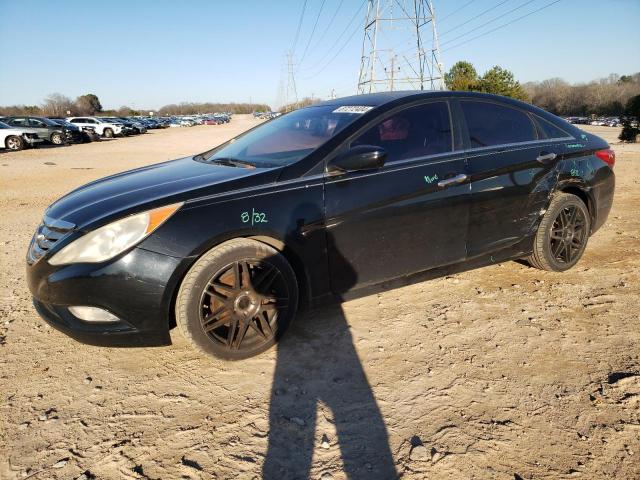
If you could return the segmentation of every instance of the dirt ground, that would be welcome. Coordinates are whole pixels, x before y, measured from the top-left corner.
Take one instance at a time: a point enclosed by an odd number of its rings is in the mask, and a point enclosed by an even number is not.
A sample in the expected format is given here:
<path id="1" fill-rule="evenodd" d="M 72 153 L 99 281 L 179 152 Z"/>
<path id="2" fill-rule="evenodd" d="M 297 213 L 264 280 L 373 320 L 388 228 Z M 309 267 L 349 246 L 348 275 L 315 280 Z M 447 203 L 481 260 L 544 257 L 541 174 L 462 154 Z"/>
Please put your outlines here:
<path id="1" fill-rule="evenodd" d="M 513 261 L 388 290 L 302 315 L 278 348 L 248 361 L 229 363 L 200 356 L 173 330 L 173 346 L 153 349 L 108 349 L 81 345 L 45 325 L 32 308 L 24 277 L 24 257 L 31 236 L 46 206 L 74 187 L 112 173 L 201 151 L 257 123 L 249 116 L 236 116 L 229 125 L 153 131 L 143 136 L 61 148 L 44 148 L 0 155 L 0 479 L 142 478 L 157 479 L 242 478 L 285 478 L 392 478 L 394 469 L 404 479 L 443 478 L 552 479 L 565 478 L 640 478 L 640 145 L 615 145 L 617 186 L 615 203 L 607 223 L 591 240 L 578 267 L 562 274 L 542 272 Z M 605 127 L 586 127 L 614 143 L 619 130 Z"/>

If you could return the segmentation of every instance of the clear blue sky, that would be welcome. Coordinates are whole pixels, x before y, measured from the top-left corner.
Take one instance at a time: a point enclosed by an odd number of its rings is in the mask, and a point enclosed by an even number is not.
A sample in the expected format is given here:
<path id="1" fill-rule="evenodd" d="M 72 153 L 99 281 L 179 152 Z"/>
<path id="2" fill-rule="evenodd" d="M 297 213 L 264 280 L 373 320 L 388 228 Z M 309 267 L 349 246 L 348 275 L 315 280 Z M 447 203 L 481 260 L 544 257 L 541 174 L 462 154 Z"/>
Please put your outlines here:
<path id="1" fill-rule="evenodd" d="M 304 0 L 259 1 L 255 0 L 107 0 L 102 2 L 87 0 L 0 0 L 0 105 L 39 104 L 47 94 L 58 92 L 74 98 L 83 93 L 96 93 L 106 108 L 117 108 L 122 105 L 153 108 L 183 101 L 252 101 L 276 104 L 279 82 L 285 71 L 285 53 L 293 43 Z M 528 0 L 433 0 L 443 52 L 442 59 L 446 69 L 461 58 L 472 61 L 480 73 L 496 63 L 513 71 L 520 82 L 560 77 L 572 82 L 589 81 L 612 73 L 627 74 L 640 71 L 640 0 L 563 0 L 522 20 L 456 48 L 459 43 L 550 3 L 553 0 L 532 0 L 526 6 L 467 35 L 454 39 L 520 5 Z M 363 7 L 349 26 L 363 0 L 326 0 L 319 16 L 322 0 L 308 0 L 294 57 L 299 64 L 317 17 L 319 21 L 303 62 L 296 67 L 299 94 L 326 98 L 334 87 L 338 95 L 354 94 L 362 45 Z M 468 23 L 464 23 L 493 6 L 493 10 Z M 339 43 L 334 40 L 347 29 Z"/>

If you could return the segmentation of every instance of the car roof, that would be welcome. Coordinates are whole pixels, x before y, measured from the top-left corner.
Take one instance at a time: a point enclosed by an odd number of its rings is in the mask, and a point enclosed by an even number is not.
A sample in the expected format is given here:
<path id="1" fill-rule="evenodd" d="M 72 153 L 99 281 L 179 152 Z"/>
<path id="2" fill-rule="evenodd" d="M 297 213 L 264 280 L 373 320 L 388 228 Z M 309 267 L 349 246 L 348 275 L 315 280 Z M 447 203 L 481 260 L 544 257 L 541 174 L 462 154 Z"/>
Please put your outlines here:
<path id="1" fill-rule="evenodd" d="M 436 91 L 414 90 L 404 90 L 400 91 L 381 92 L 366 94 L 356 95 L 333 99 L 322 102 L 314 105 L 341 106 L 370 106 L 375 107 L 379 106 L 402 99 L 411 100 L 417 100 L 423 98 L 479 98 L 489 100 L 496 100 L 509 103 L 522 104 L 522 102 L 507 97 L 491 94 L 478 92 L 458 91 Z"/>

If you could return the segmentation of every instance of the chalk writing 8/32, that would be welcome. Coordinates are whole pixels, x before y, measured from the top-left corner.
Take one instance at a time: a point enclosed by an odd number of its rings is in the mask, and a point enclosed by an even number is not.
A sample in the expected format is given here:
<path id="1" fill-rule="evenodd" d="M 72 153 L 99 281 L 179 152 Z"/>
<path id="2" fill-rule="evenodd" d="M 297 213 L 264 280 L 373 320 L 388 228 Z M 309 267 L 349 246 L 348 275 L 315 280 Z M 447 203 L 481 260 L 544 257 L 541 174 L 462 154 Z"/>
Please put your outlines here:
<path id="1" fill-rule="evenodd" d="M 251 222 L 251 226 L 257 223 L 268 223 L 265 213 L 261 212 L 257 212 L 252 208 L 252 212 L 241 212 L 241 220 L 243 223 L 247 223 Z"/>

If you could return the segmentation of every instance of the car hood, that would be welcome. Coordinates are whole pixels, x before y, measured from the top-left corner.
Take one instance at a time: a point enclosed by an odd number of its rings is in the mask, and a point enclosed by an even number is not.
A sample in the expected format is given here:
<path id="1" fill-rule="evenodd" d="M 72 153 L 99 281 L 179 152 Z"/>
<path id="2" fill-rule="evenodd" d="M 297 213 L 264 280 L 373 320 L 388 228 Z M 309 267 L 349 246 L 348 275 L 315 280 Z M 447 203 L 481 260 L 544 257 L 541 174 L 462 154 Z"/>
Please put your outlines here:
<path id="1" fill-rule="evenodd" d="M 190 157 L 180 159 L 135 169 L 100 179 L 85 185 L 69 193 L 52 204 L 45 213 L 47 217 L 72 223 L 79 229 L 90 229 L 124 216 L 160 206 L 199 198 L 252 185 L 256 181 L 250 177 L 267 175 L 261 182 L 275 181 L 277 169 L 254 169 L 223 166 L 197 161 Z"/>

